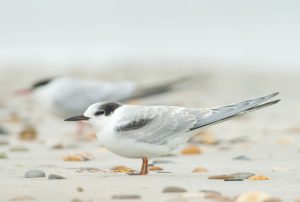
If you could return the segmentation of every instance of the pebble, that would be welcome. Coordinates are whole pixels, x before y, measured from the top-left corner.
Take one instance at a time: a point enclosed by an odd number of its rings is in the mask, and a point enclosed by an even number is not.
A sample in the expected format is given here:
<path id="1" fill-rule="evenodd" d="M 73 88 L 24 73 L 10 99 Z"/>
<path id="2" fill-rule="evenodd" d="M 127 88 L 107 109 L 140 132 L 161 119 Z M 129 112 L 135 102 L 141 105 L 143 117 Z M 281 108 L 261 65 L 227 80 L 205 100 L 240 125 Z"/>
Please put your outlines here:
<path id="1" fill-rule="evenodd" d="M 162 170 L 164 169 L 158 166 L 149 166 L 148 169 L 150 171 L 157 171 Z"/>
<path id="2" fill-rule="evenodd" d="M 66 161 L 88 161 L 93 159 L 92 155 L 91 155 L 87 153 L 78 153 L 80 154 L 68 155 L 63 157 L 63 160 Z"/>
<path id="3" fill-rule="evenodd" d="M 226 179 L 223 181 L 243 181 L 243 179 L 231 178 L 233 179 Z"/>
<path id="4" fill-rule="evenodd" d="M 271 197 L 267 194 L 263 192 L 257 191 L 251 191 L 253 192 L 248 192 L 244 193 L 237 197 L 236 202 L 263 202 Z"/>
<path id="5" fill-rule="evenodd" d="M 4 159 L 9 157 L 5 154 L 7 153 L 1 152 L 0 152 L 0 159 Z"/>
<path id="6" fill-rule="evenodd" d="M 246 156 L 242 155 L 239 156 L 235 157 L 234 156 L 233 160 L 252 160 L 252 159 Z"/>
<path id="7" fill-rule="evenodd" d="M 113 194 L 112 199 L 141 199 L 141 196 L 140 195 L 132 194 L 133 195 L 117 194 L 119 195 L 114 195 Z"/>
<path id="8" fill-rule="evenodd" d="M 120 165 L 122 166 L 115 166 L 110 169 L 114 172 L 127 173 L 132 173 L 136 170 L 134 170 L 128 167 L 124 166 Z"/>
<path id="9" fill-rule="evenodd" d="M 29 149 L 23 146 L 14 146 L 10 148 L 10 151 L 17 152 L 22 152 L 29 151 Z"/>
<path id="10" fill-rule="evenodd" d="M 190 145 L 181 150 L 181 154 L 184 155 L 190 155 L 201 154 L 202 152 L 200 148 L 195 145 Z"/>
<path id="11" fill-rule="evenodd" d="M 270 180 L 270 178 L 266 176 L 260 175 L 257 175 L 253 176 L 247 179 L 252 180 Z"/>
<path id="12" fill-rule="evenodd" d="M 168 186 L 170 187 L 165 187 L 162 192 L 165 193 L 178 193 L 187 192 L 187 190 L 181 187 L 173 186 Z"/>
<path id="13" fill-rule="evenodd" d="M 196 167 L 195 170 L 194 168 L 192 172 L 195 173 L 199 173 L 208 172 L 208 170 L 206 168 L 202 167 Z"/>
<path id="14" fill-rule="evenodd" d="M 240 181 L 244 179 L 247 179 L 255 175 L 254 173 L 231 173 L 233 174 L 225 175 L 219 175 L 209 176 L 208 179 L 226 180 L 227 180 L 231 179 L 229 180 L 231 181 L 235 180 Z"/>
<path id="15" fill-rule="evenodd" d="M 173 173 L 170 171 L 158 171 L 155 173 Z"/>
<path id="16" fill-rule="evenodd" d="M 155 160 L 151 163 L 156 164 L 171 164 L 175 162 L 168 160 L 167 160 Z"/>
<path id="17" fill-rule="evenodd" d="M 8 133 L 6 130 L 1 127 L 0 128 L 0 135 L 7 135 Z"/>
<path id="18" fill-rule="evenodd" d="M 66 178 L 59 175 L 54 174 L 50 174 L 48 177 L 49 180 L 56 179 L 66 179 Z"/>
<path id="19" fill-rule="evenodd" d="M 30 170 L 25 173 L 25 178 L 39 178 L 44 177 L 46 176 L 45 172 L 44 172 L 40 170 Z"/>
<path id="20" fill-rule="evenodd" d="M 37 137 L 37 132 L 33 126 L 27 125 L 29 126 L 27 126 L 20 132 L 19 137 L 22 140 L 35 140 Z"/>
<path id="21" fill-rule="evenodd" d="M 31 201 L 35 200 L 33 197 L 26 195 L 22 196 L 18 196 L 14 198 L 10 199 L 10 201 Z"/>
<path id="22" fill-rule="evenodd" d="M 78 192 L 83 192 L 85 190 L 80 186 L 78 186 L 77 189 Z"/>

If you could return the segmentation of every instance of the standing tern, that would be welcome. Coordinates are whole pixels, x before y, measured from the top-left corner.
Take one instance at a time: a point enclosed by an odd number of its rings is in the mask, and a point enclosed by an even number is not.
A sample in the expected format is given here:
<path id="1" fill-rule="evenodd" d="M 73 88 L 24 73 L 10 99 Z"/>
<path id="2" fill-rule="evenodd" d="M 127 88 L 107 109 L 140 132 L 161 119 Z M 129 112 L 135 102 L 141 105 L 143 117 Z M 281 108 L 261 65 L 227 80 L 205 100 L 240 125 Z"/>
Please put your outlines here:
<path id="1" fill-rule="evenodd" d="M 263 108 L 275 104 L 280 101 L 279 99 L 267 102 L 265 102 L 279 94 L 277 92 L 269 95 L 229 105 L 213 108 L 207 108 L 195 109 L 171 106 L 146 106 L 124 105 L 113 102 L 98 102 L 88 107 L 84 114 L 66 119 L 65 121 L 89 121 L 96 131 L 97 137 L 105 147 L 106 147 L 112 152 L 118 155 L 129 158 L 141 158 L 143 161 L 141 169 L 139 173 L 133 173 L 140 175 L 146 175 L 148 172 L 148 158 L 156 157 L 167 154 L 182 144 L 186 142 L 202 128 L 207 126 L 245 114 L 248 112 Z"/>

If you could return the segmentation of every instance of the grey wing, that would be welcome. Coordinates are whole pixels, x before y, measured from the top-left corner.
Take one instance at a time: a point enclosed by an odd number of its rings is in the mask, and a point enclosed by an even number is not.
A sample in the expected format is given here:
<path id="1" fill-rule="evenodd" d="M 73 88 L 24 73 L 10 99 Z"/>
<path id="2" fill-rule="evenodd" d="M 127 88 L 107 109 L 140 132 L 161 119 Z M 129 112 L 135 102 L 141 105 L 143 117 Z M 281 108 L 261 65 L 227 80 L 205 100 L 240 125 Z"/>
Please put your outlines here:
<path id="1" fill-rule="evenodd" d="M 158 106 L 156 107 L 130 107 L 130 112 L 121 119 L 116 126 L 115 129 L 116 134 L 123 137 L 134 139 L 139 142 L 143 142 L 151 144 L 157 144 L 161 145 L 166 144 L 171 140 L 183 134 L 197 123 L 197 119 L 207 116 L 209 112 L 206 110 L 193 110 L 184 108 L 176 107 L 162 107 Z"/>
<path id="2" fill-rule="evenodd" d="M 237 103 L 229 105 L 219 107 L 210 109 L 207 109 L 211 112 L 206 117 L 202 117 L 199 119 L 197 119 L 197 123 L 191 128 L 190 127 L 190 131 L 193 130 L 213 124 L 236 117 L 236 116 L 241 115 L 254 110 L 263 108 L 264 107 L 272 105 L 278 102 L 280 100 L 276 100 L 272 102 L 267 102 L 266 104 L 266 101 L 278 95 L 278 93 L 275 93 L 268 95 Z"/>

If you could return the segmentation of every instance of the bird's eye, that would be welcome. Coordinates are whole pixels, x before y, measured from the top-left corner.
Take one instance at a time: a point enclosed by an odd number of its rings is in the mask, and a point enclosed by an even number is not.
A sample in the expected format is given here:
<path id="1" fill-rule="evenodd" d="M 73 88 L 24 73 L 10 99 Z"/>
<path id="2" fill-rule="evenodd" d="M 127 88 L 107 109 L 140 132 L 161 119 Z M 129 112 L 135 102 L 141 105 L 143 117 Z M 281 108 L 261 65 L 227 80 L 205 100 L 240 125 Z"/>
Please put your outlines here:
<path id="1" fill-rule="evenodd" d="M 105 113 L 104 110 L 100 110 L 102 111 L 97 111 L 95 114 L 95 116 L 103 115 Z"/>

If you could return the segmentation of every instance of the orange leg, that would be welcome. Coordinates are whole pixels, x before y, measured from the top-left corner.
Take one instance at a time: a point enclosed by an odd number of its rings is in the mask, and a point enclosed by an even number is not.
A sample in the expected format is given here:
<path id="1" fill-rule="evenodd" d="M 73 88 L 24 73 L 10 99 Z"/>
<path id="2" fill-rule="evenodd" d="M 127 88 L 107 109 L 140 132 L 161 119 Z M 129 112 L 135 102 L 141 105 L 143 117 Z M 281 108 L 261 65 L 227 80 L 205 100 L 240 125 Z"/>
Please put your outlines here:
<path id="1" fill-rule="evenodd" d="M 143 161 L 141 169 L 139 173 L 131 173 L 128 175 L 147 175 L 148 173 L 148 159 L 145 157 L 142 158 Z"/>

